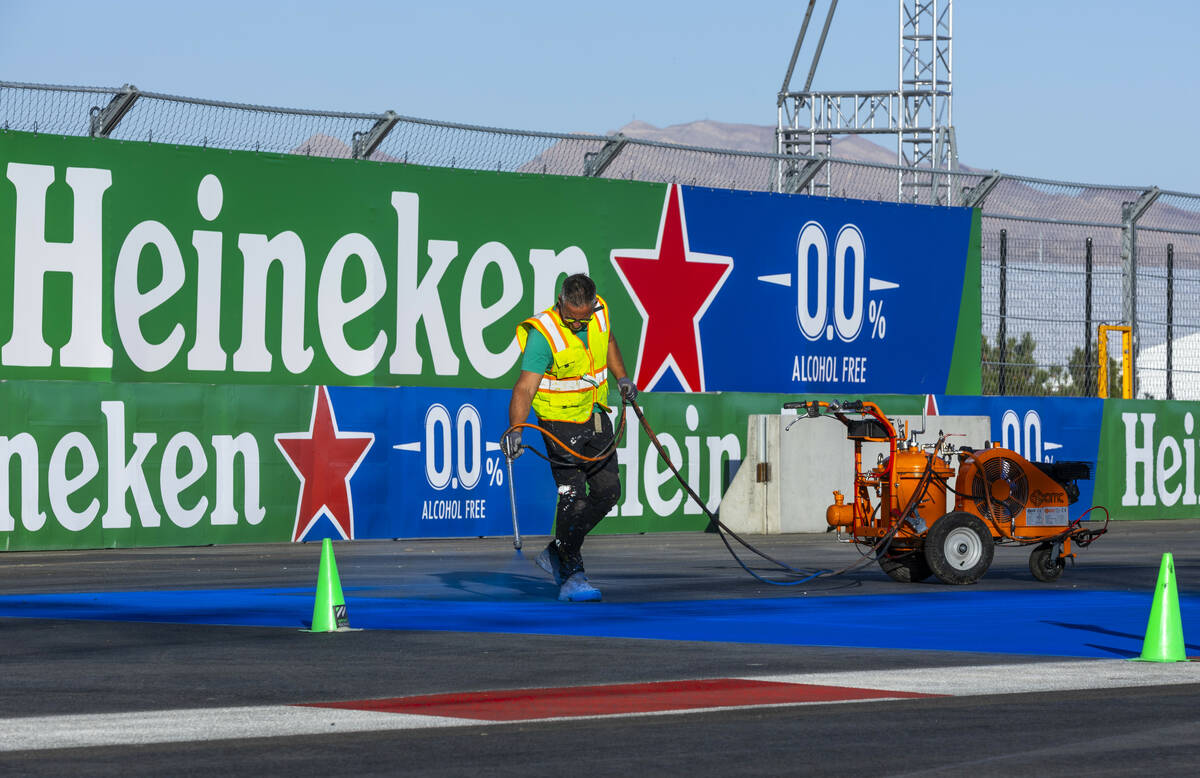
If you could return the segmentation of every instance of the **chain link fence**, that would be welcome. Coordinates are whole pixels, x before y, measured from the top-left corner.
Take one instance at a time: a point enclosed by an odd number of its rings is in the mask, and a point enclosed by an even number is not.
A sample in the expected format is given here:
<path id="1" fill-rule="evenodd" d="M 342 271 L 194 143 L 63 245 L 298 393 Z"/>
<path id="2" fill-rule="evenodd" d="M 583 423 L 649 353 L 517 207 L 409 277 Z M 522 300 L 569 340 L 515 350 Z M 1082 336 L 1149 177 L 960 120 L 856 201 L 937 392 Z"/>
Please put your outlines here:
<path id="1" fill-rule="evenodd" d="M 1188 304 L 1200 291 L 1200 195 L 1147 188 L 1078 184 L 966 169 L 935 173 L 870 162 L 677 145 L 624 136 L 523 131 L 426 120 L 394 114 L 324 112 L 210 101 L 122 88 L 39 85 L 0 81 L 0 127 L 22 131 L 473 169 L 613 178 L 759 191 L 805 192 L 813 195 L 980 207 L 983 216 L 982 277 L 983 387 L 985 394 L 1096 396 L 1099 370 L 1097 328 L 1101 324 L 1131 324 L 1134 337 L 1136 397 L 1200 400 L 1200 308 Z M 1109 357 L 1110 396 L 1118 396 L 1122 375 L 1119 361 Z M 1120 354 L 1119 343 L 1108 354 Z"/>

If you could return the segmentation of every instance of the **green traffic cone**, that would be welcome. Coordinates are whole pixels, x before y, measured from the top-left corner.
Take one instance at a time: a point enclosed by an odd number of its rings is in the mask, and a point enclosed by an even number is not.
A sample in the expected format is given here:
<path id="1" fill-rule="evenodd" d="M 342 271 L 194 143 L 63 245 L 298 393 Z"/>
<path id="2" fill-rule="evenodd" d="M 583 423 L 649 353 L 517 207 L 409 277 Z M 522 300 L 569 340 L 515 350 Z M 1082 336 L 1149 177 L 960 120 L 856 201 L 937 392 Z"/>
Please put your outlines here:
<path id="1" fill-rule="evenodd" d="M 330 539 L 326 538 L 322 543 L 322 547 L 311 628 L 310 632 L 329 632 L 349 629 L 348 615 Z"/>
<path id="2" fill-rule="evenodd" d="M 1165 662 L 1188 661 L 1182 628 L 1178 595 L 1172 554 L 1165 553 L 1161 561 L 1159 574 L 1141 655 L 1136 661 Z"/>

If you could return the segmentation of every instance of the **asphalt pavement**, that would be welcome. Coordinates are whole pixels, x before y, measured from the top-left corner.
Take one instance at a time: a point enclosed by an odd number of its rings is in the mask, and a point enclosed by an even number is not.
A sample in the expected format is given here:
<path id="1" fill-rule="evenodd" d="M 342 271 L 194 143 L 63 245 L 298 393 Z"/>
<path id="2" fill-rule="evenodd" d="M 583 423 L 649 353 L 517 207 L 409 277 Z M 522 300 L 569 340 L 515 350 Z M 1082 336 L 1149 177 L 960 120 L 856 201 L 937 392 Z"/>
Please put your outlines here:
<path id="1" fill-rule="evenodd" d="M 352 632 L 310 634 L 320 544 L 22 552 L 0 557 L 0 629 L 4 636 L 0 712 L 0 767 L 7 774 L 528 775 L 563 770 L 587 775 L 627 775 L 632 769 L 671 775 L 1011 774 L 1036 770 L 1042 775 L 1191 773 L 1200 759 L 1200 663 L 1137 663 L 1163 554 L 1172 553 L 1188 654 L 1200 656 L 1200 521 L 1117 522 L 1051 585 L 1035 581 L 1027 569 L 1028 549 L 998 548 L 991 569 L 977 585 L 896 584 L 872 564 L 838 577 L 815 577 L 797 585 L 772 585 L 749 576 L 711 533 L 591 537 L 584 548 L 590 579 L 605 593 L 603 603 L 557 603 L 554 584 L 531 561 L 546 538 L 527 537 L 519 555 L 506 538 L 333 543 Z M 860 557 L 830 535 L 758 536 L 747 539 L 798 571 L 840 570 Z M 744 559 L 763 578 L 786 584 L 801 578 L 759 560 Z"/>

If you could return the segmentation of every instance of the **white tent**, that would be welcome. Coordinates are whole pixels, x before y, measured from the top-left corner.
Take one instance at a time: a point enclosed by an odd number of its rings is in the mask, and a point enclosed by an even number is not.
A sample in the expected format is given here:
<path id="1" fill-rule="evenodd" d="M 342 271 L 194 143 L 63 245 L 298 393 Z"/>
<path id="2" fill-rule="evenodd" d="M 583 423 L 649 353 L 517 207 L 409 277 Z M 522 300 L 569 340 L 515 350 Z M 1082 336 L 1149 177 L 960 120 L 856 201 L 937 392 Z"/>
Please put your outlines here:
<path id="1" fill-rule="evenodd" d="M 1172 377 L 1173 397 L 1177 400 L 1200 400 L 1200 332 L 1174 338 L 1172 357 Z M 1141 350 L 1136 361 L 1137 393 L 1138 398 L 1167 399 L 1166 342 Z"/>

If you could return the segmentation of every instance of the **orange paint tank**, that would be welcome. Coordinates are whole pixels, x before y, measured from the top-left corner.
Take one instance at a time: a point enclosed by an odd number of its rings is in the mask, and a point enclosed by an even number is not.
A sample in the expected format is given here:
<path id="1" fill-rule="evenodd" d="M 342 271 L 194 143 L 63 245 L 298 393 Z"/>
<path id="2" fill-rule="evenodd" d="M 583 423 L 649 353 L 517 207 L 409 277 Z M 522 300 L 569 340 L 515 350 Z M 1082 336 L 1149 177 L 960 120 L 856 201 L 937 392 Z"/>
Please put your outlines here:
<path id="1" fill-rule="evenodd" d="M 888 461 L 884 461 L 874 472 L 883 482 L 883 501 L 897 514 L 907 506 L 921 483 L 922 478 L 931 460 L 935 477 L 931 479 L 915 506 L 919 515 L 928 522 L 935 520 L 948 512 L 948 493 L 945 482 L 955 475 L 953 469 L 940 458 L 916 448 L 896 452 L 894 476 L 890 484 L 886 479 Z"/>

